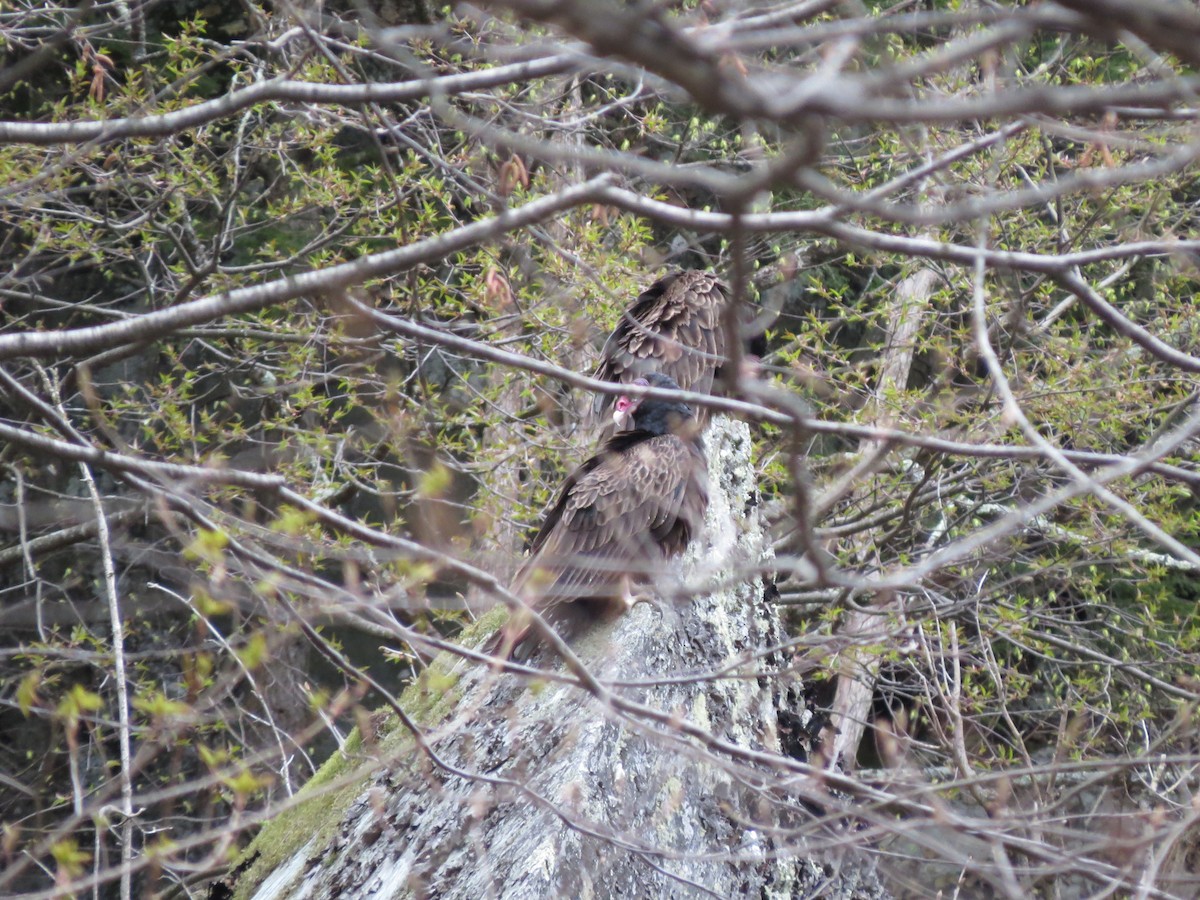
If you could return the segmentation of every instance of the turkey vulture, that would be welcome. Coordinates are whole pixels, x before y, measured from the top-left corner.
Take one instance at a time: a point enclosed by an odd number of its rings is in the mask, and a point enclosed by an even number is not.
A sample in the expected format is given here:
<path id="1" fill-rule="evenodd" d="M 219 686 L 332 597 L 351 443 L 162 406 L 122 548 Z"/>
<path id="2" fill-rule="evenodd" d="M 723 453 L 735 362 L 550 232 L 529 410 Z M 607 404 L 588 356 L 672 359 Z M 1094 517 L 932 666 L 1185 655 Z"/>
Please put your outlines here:
<path id="1" fill-rule="evenodd" d="M 613 418 L 618 430 L 601 449 L 568 477 L 533 542 L 529 558 L 517 574 L 511 588 L 543 616 L 562 636 L 569 637 L 590 619 L 621 613 L 636 601 L 634 585 L 652 581 L 666 559 L 681 552 L 700 528 L 707 508 L 707 468 L 692 408 L 682 402 L 621 396 L 615 404 Z M 508 642 L 516 649 L 529 635 L 529 624 L 508 626 L 490 649 L 494 650 Z M 655 372 L 633 383 L 678 390 L 678 385 L 668 377 Z"/>
<path id="2" fill-rule="evenodd" d="M 715 376 L 725 359 L 726 335 L 721 316 L 729 301 L 729 290 L 713 273 L 700 270 L 685 270 L 669 274 L 654 282 L 626 311 L 603 347 L 595 377 L 602 380 L 627 383 L 656 371 L 668 376 L 683 389 L 703 393 L 711 393 Z M 612 396 L 601 394 L 594 399 L 593 413 L 601 418 L 613 400 Z M 761 356 L 765 344 L 759 335 L 747 349 Z M 701 429 L 707 423 L 708 411 L 702 408 L 696 414 Z"/>

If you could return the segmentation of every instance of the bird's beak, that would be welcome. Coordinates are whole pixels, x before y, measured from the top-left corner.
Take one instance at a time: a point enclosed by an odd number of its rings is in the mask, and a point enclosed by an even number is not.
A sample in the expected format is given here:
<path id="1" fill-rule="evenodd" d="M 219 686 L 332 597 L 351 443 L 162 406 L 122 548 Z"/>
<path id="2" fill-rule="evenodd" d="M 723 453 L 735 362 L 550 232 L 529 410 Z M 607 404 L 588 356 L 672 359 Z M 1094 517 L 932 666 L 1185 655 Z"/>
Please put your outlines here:
<path id="1" fill-rule="evenodd" d="M 625 396 L 620 396 L 616 402 L 613 409 L 612 418 L 616 432 L 620 432 L 626 430 L 631 427 L 634 412 L 637 406 L 637 404 Z"/>

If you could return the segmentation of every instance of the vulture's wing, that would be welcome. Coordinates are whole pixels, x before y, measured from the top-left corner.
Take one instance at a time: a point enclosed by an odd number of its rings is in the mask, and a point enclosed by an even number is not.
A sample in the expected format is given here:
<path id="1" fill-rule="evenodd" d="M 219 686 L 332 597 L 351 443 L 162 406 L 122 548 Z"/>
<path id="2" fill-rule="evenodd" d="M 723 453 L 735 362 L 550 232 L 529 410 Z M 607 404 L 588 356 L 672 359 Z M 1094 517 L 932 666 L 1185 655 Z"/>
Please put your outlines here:
<path id="1" fill-rule="evenodd" d="M 605 344 L 595 378 L 621 383 L 628 383 L 651 372 L 658 372 L 670 376 L 682 389 L 706 393 L 711 391 L 715 371 L 724 359 L 725 337 L 720 316 L 728 300 L 727 290 L 712 272 L 689 270 L 668 275 L 653 283 L 625 312 Z M 596 395 L 592 412 L 602 417 L 615 398 L 608 395 Z"/>
<path id="2" fill-rule="evenodd" d="M 624 575 L 638 580 L 657 570 L 664 558 L 682 550 L 700 527 L 708 503 L 704 459 L 694 444 L 671 434 L 648 437 L 625 434 L 610 440 L 602 451 L 569 477 L 533 544 L 530 558 L 518 574 L 513 587 L 542 610 L 561 603 L 584 599 L 605 599 L 620 596 Z"/>

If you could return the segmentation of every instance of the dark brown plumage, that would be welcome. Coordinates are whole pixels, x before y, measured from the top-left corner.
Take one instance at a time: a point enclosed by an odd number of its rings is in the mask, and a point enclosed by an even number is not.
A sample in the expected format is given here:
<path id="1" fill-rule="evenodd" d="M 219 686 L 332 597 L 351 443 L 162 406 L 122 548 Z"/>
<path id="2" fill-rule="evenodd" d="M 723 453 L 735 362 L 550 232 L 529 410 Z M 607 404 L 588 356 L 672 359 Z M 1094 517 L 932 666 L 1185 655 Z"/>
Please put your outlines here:
<path id="1" fill-rule="evenodd" d="M 722 367 L 726 361 L 726 331 L 723 318 L 731 292 L 712 272 L 697 270 L 672 272 L 653 283 L 624 313 L 604 345 L 595 378 L 624 384 L 657 371 L 670 377 L 683 389 L 708 394 L 722 377 Z M 740 309 L 739 329 L 748 370 L 754 372 L 767 347 L 765 333 L 768 317 L 756 306 L 747 304 Z M 600 419 L 612 403 L 612 395 L 597 395 L 592 411 Z M 709 419 L 708 409 L 700 408 L 695 411 L 701 431 Z M 606 437 L 611 431 L 606 428 L 601 434 Z"/>
<path id="2" fill-rule="evenodd" d="M 688 406 L 678 402 L 620 397 L 614 417 L 631 420 L 631 428 L 613 435 L 598 452 L 568 477 L 533 542 L 529 559 L 515 577 L 511 590 L 522 597 L 566 638 L 591 618 L 622 612 L 633 599 L 634 586 L 654 579 L 666 559 L 682 551 L 701 527 L 708 502 L 707 471 L 694 415 Z M 528 637 L 529 625 L 518 625 L 503 637 L 515 647 Z M 669 378 L 652 373 L 647 380 L 652 386 L 679 389 Z"/>
<path id="3" fill-rule="evenodd" d="M 703 393 L 711 392 L 715 373 L 724 359 L 726 342 L 721 317 L 729 298 L 728 290 L 712 272 L 689 270 L 671 273 L 653 283 L 625 312 L 604 345 L 595 378 L 627 384 L 656 371 L 667 376 L 683 389 Z M 598 417 L 603 416 L 613 400 L 612 395 L 597 395 L 592 409 Z M 701 428 L 707 421 L 707 410 L 700 409 L 695 412 Z"/>

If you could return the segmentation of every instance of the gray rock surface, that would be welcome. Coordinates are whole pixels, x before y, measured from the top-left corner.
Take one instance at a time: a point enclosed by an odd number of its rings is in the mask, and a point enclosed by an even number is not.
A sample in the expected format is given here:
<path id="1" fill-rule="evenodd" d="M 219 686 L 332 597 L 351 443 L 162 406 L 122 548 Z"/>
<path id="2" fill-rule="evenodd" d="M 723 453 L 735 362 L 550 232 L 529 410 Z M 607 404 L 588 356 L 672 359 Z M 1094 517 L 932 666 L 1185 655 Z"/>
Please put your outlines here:
<path id="1" fill-rule="evenodd" d="M 807 815 L 800 804 L 767 799 L 778 772 L 769 761 L 781 748 L 780 712 L 805 715 L 799 684 L 789 676 L 767 677 L 780 661 L 768 657 L 729 667 L 743 652 L 773 647 L 782 633 L 762 578 L 737 573 L 770 555 L 760 524 L 747 425 L 718 417 L 707 430 L 711 500 L 705 531 L 677 566 L 680 583 L 716 585 L 710 592 L 658 607 L 642 603 L 614 623 L 598 625 L 576 641 L 573 648 L 604 688 L 599 695 L 560 680 L 531 681 L 459 659 L 446 681 L 454 695 L 446 717 L 428 725 L 428 742 L 449 768 L 430 765 L 408 738 L 388 755 L 378 744 L 381 766 L 350 790 L 348 806 L 329 801 L 329 814 L 341 816 L 335 828 L 317 829 L 254 884 L 237 884 L 237 896 L 272 898 L 435 898 L 776 897 L 872 898 L 885 896 L 866 858 L 841 858 L 836 865 L 776 838 L 782 808 L 793 817 Z M 564 674 L 561 663 L 547 650 L 531 663 Z M 720 742 L 767 756 L 740 758 Z"/>

